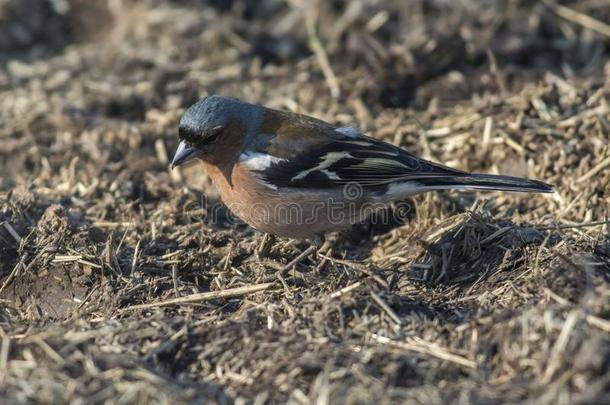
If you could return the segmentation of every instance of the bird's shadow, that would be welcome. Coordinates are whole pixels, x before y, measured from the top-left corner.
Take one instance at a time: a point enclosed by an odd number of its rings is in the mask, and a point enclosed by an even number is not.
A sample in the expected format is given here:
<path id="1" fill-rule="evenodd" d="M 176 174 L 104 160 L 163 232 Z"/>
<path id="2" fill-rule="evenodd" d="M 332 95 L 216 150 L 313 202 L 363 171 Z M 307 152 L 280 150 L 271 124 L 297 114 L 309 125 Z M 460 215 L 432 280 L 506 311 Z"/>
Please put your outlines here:
<path id="1" fill-rule="evenodd" d="M 477 213 L 469 212 L 459 216 L 456 224 L 435 234 L 423 236 L 422 240 L 425 250 L 423 258 L 413 265 L 408 275 L 412 279 L 427 283 L 433 286 L 455 286 L 459 288 L 484 287 L 483 282 L 496 283 L 514 276 L 514 270 L 527 266 L 530 258 L 527 253 L 527 249 L 536 249 L 542 245 L 552 246 L 558 243 L 561 238 L 557 235 L 551 235 L 544 230 L 533 227 L 519 226 L 508 220 L 496 221 L 488 216 Z"/>
<path id="2" fill-rule="evenodd" d="M 378 242 L 377 238 L 389 232 L 414 220 L 416 207 L 415 202 L 411 199 L 394 202 L 383 209 L 375 212 L 360 223 L 357 223 L 348 229 L 336 235 L 335 250 L 345 252 L 347 257 L 354 260 L 363 260 L 370 256 L 372 250 Z"/>
<path id="3" fill-rule="evenodd" d="M 407 275 L 413 282 L 423 282 L 430 286 L 456 286 L 460 288 L 469 288 L 486 280 L 497 282 L 511 277 L 512 271 L 527 265 L 527 260 L 532 259 L 527 254 L 527 249 L 536 249 L 544 244 L 548 247 L 555 245 L 560 241 L 560 236 L 535 227 L 515 225 L 511 220 L 496 220 L 489 215 L 478 212 L 466 212 L 452 217 L 446 222 L 428 229 L 426 233 L 408 243 L 418 245 L 420 253 L 411 265 Z M 337 245 L 338 249 L 345 251 L 351 259 L 362 260 L 369 256 L 376 244 L 374 237 L 385 233 L 412 220 L 415 212 L 413 203 L 405 202 L 407 209 L 411 216 L 401 216 L 402 221 L 380 224 L 373 220 L 356 226 L 351 231 L 340 236 Z"/>
<path id="4" fill-rule="evenodd" d="M 387 288 L 378 290 L 380 284 L 374 287 L 403 323 L 419 322 L 423 319 L 437 319 L 457 325 L 466 322 L 477 309 L 474 301 L 455 300 L 467 296 L 476 296 L 516 280 L 535 265 L 538 249 L 542 246 L 551 247 L 560 241 L 560 235 L 530 226 L 519 226 L 508 220 L 495 220 L 490 216 L 475 212 L 466 212 L 452 217 L 447 221 L 428 229 L 426 234 L 405 241 L 405 249 L 413 253 L 412 260 L 405 255 L 406 262 L 394 268 L 369 268 L 367 273 L 387 282 Z M 414 285 L 423 287 L 414 290 Z M 362 243 L 358 248 L 369 245 Z"/>

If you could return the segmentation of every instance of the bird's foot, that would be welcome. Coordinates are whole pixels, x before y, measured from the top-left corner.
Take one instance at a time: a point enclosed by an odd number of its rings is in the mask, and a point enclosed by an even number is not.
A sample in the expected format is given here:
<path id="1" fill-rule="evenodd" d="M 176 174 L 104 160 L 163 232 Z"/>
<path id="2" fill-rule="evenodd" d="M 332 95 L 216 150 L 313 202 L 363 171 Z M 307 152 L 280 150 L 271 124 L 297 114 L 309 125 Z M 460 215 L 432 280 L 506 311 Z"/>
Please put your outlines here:
<path id="1" fill-rule="evenodd" d="M 260 261 L 266 258 L 271 250 L 276 240 L 275 236 L 266 232 L 261 239 L 260 243 L 258 245 L 255 250 L 256 258 Z"/>

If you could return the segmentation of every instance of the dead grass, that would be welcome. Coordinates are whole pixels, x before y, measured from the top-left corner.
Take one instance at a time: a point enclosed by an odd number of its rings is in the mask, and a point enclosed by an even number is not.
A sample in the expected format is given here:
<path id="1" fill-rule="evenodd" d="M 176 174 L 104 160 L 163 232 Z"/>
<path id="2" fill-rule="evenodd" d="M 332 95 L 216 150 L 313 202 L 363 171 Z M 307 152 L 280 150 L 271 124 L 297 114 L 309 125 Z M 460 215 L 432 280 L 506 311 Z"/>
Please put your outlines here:
<path id="1" fill-rule="evenodd" d="M 542 3 L 422 2 L 405 7 L 389 0 L 384 8 L 362 1 L 342 2 L 265 1 L 254 7 L 248 2 L 172 2 L 145 0 L 107 3 L 97 33 L 75 30 L 71 40 L 97 39 L 58 50 L 56 43 L 41 42 L 42 51 L 0 54 L 0 396 L 16 402 L 163 403 L 211 402 L 384 403 L 476 402 L 601 403 L 610 400 L 610 194 L 610 78 L 608 22 L 610 9 L 599 1 Z M 556 184 L 555 195 L 477 194 L 440 193 L 418 196 L 414 203 L 396 207 L 402 222 L 385 228 L 369 223 L 334 241 L 333 250 L 312 255 L 308 242 L 285 240 L 262 242 L 262 236 L 220 210 L 218 223 L 209 223 L 217 196 L 198 166 L 170 173 L 166 163 L 177 142 L 176 125 L 184 108 L 206 93 L 217 93 L 311 114 L 332 122 L 359 125 L 370 134 L 460 169 L 528 176 Z M 81 2 L 68 2 L 74 7 L 52 27 L 71 24 L 85 8 Z"/>

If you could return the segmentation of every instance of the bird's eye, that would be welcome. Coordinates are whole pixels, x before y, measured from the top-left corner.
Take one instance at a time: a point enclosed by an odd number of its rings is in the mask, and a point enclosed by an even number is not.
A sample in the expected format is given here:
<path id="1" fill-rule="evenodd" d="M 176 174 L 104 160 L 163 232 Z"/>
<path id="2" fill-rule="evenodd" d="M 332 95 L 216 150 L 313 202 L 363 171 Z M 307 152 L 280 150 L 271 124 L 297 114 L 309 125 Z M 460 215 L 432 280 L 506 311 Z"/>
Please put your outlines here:
<path id="1" fill-rule="evenodd" d="M 210 143 L 216 140 L 221 133 L 224 128 L 223 126 L 215 126 L 210 129 L 205 131 L 202 135 L 202 137 L 205 143 Z"/>

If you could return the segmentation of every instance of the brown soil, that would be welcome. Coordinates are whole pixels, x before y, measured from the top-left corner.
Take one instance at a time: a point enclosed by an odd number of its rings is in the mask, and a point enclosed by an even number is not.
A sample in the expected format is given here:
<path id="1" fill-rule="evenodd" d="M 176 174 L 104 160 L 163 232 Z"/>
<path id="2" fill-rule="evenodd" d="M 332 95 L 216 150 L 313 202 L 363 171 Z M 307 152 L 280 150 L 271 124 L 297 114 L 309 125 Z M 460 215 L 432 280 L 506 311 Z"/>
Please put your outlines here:
<path id="1" fill-rule="evenodd" d="M 489 403 L 493 402 L 610 403 L 610 25 L 610 7 L 603 1 L 526 2 L 438 1 L 415 2 L 319 1 L 198 1 L 142 0 L 103 2 L 94 7 L 84 1 L 0 0 L 0 397 L 12 402 L 163 403 L 217 402 L 278 403 Z M 230 216 L 198 165 L 171 172 L 167 164 L 177 143 L 177 123 L 184 109 L 202 96 L 214 93 L 304 113 L 338 124 L 358 125 L 369 135 L 395 143 L 426 158 L 466 170 L 534 177 L 556 185 L 555 195 L 447 192 L 423 195 L 394 208 L 401 220 L 382 226 L 370 222 L 334 239 L 332 257 L 308 256 L 286 271 L 284 267 L 309 247 L 308 241 L 276 240 L 267 245 L 266 255 L 257 255 L 263 236 Z"/>

